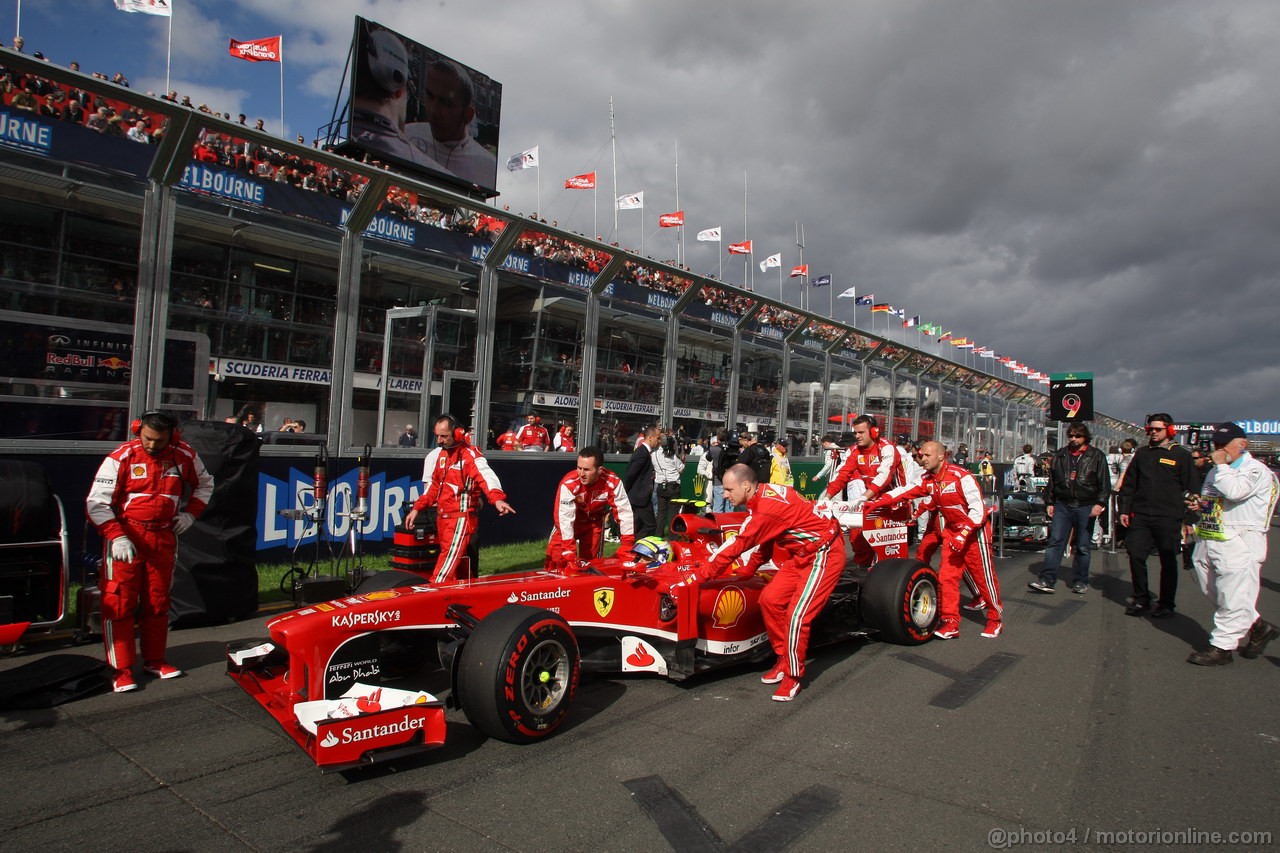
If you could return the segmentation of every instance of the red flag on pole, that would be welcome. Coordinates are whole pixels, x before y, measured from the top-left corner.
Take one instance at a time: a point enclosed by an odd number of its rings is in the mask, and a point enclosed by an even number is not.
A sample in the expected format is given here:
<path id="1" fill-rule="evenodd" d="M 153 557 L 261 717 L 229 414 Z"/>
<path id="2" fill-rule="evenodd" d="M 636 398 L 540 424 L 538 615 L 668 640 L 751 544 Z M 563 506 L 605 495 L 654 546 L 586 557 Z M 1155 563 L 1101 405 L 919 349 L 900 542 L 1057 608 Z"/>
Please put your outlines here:
<path id="1" fill-rule="evenodd" d="M 793 266 L 788 277 L 808 277 L 808 265 L 806 264 Z"/>
<path id="2" fill-rule="evenodd" d="M 254 62 L 282 62 L 281 36 L 245 41 L 230 40 L 229 52 L 231 56 Z"/>
<path id="3" fill-rule="evenodd" d="M 739 243 L 730 243 L 727 248 L 727 251 L 732 254 L 752 254 L 752 245 L 750 239 Z"/>
<path id="4" fill-rule="evenodd" d="M 659 226 L 664 228 L 667 227 L 679 227 L 684 225 L 684 215 L 683 211 L 675 211 L 677 212 L 659 215 Z"/>
<path id="5" fill-rule="evenodd" d="M 565 180 L 565 189 L 578 189 L 583 190 L 596 188 L 596 172 L 592 172 L 574 176 Z"/>

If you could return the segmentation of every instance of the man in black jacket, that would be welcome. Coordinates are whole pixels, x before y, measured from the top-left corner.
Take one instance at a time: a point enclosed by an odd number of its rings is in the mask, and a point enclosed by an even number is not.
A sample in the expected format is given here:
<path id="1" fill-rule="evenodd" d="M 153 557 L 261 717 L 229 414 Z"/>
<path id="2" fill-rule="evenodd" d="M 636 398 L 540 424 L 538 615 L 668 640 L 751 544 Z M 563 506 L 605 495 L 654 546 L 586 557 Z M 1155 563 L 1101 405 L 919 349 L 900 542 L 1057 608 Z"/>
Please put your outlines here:
<path id="1" fill-rule="evenodd" d="M 758 434 L 753 432 L 745 432 L 740 435 L 741 449 L 738 458 L 738 463 L 750 466 L 756 474 L 758 482 L 769 483 L 772 458 L 768 449 L 760 443 Z"/>
<path id="2" fill-rule="evenodd" d="M 1126 538 L 1134 596 L 1125 614 L 1139 617 L 1150 611 L 1153 618 L 1169 617 L 1174 614 L 1178 575 L 1178 561 L 1183 523 L 1188 517 L 1187 496 L 1198 492 L 1200 481 L 1188 451 L 1173 441 L 1173 420 L 1167 413 L 1148 415 L 1146 428 L 1149 444 L 1135 452 L 1125 474 L 1119 497 L 1120 523 L 1127 529 Z M 1158 552 L 1161 565 L 1160 593 L 1155 609 L 1151 612 L 1151 595 L 1147 580 L 1147 557 L 1153 548 Z"/>
<path id="3" fill-rule="evenodd" d="M 1072 592 L 1083 596 L 1088 589 L 1093 527 L 1096 519 L 1104 511 L 1111 488 L 1109 469 L 1105 454 L 1090 445 L 1091 435 L 1085 424 L 1073 424 L 1067 430 L 1068 446 L 1058 449 L 1051 461 L 1045 496 L 1047 512 L 1052 520 L 1051 534 L 1039 579 L 1027 585 L 1035 592 L 1053 594 L 1064 552 L 1073 532 L 1076 555 L 1073 561 Z"/>
<path id="4" fill-rule="evenodd" d="M 658 533 L 654 502 L 655 473 L 651 453 L 658 447 L 661 435 L 659 427 L 651 426 L 645 430 L 643 439 L 633 452 L 624 475 L 624 486 L 633 509 L 636 540 Z"/>

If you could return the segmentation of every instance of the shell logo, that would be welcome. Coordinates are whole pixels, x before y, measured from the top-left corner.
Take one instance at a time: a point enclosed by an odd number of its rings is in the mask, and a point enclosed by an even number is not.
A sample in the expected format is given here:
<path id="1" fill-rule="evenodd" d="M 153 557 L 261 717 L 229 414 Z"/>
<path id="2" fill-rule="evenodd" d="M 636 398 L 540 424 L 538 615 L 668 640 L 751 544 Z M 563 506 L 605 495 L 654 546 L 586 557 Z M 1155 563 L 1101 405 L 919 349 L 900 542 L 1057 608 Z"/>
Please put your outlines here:
<path id="1" fill-rule="evenodd" d="M 131 467 L 131 476 L 135 478 L 141 478 L 146 476 L 147 471 L 145 465 L 137 464 Z"/>
<path id="2" fill-rule="evenodd" d="M 727 629 L 735 626 L 747 608 L 744 594 L 739 588 L 730 586 L 724 589 L 719 593 L 713 605 L 712 610 L 713 628 Z"/>
<path id="3" fill-rule="evenodd" d="M 383 591 L 373 591 L 363 596 L 365 601 L 375 601 L 395 598 L 399 596 L 398 592 L 391 590 L 385 590 Z"/>

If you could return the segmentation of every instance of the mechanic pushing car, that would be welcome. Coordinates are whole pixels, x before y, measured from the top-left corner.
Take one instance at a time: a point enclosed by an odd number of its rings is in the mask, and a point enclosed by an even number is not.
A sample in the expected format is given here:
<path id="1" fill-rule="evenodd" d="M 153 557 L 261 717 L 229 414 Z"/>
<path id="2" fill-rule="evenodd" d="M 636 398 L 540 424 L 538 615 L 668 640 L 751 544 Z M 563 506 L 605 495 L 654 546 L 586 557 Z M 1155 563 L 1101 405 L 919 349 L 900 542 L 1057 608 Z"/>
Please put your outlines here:
<path id="1" fill-rule="evenodd" d="M 761 614 L 768 637 L 778 661 L 760 677 L 764 684 L 778 684 L 772 698 L 781 702 L 792 701 L 801 689 L 811 624 L 826 605 L 841 576 L 845 561 L 838 521 L 815 514 L 814 505 L 792 487 L 759 482 L 752 467 L 738 463 L 727 470 L 722 478 L 726 496 L 734 505 L 747 507 L 748 516 L 737 535 L 717 550 L 709 563 L 692 571 L 670 587 L 673 598 L 690 584 L 709 580 L 727 572 L 741 554 L 756 548 L 739 573 L 749 577 L 772 556 L 778 572 L 759 595 Z"/>
<path id="2" fill-rule="evenodd" d="M 905 487 L 908 483 L 904 452 L 889 439 L 881 437 L 876 421 L 871 416 L 863 415 L 854 420 L 852 424 L 856 443 L 840 470 L 830 481 L 826 489 L 826 499 L 834 499 L 848 484 L 860 481 L 865 487 L 864 495 L 854 500 L 855 506 L 861 501 L 875 498 L 891 489 Z M 869 567 L 874 561 L 874 555 L 870 547 L 861 536 L 850 534 L 854 562 L 861 567 Z M 910 507 L 906 506 L 887 515 L 894 520 L 907 521 L 911 515 Z"/>
<path id="3" fill-rule="evenodd" d="M 579 561 L 601 556 L 604 529 L 607 517 L 612 515 L 621 532 L 619 552 L 631 553 L 635 544 L 635 522 L 632 508 L 621 478 L 605 467 L 603 453 L 597 446 L 587 446 L 578 453 L 576 469 L 565 476 L 556 487 L 553 531 L 546 552 L 545 564 L 548 569 L 565 569 Z"/>
<path id="4" fill-rule="evenodd" d="M 461 578 L 475 578 L 477 569 L 472 542 L 478 527 L 477 514 L 483 498 L 487 498 L 500 515 L 514 514 L 515 510 L 507 502 L 501 483 L 479 450 L 467 440 L 465 430 L 453 416 L 445 414 L 435 420 L 432 431 L 439 445 L 425 458 L 423 478 L 425 489 L 405 519 L 405 528 L 413 529 L 419 512 L 434 505 L 440 551 L 430 581 L 438 583 Z"/>
<path id="5" fill-rule="evenodd" d="M 86 501 L 87 516 L 108 545 L 101 584 L 103 637 L 107 662 L 113 667 L 112 690 L 118 693 L 138 689 L 131 670 L 135 662 L 135 612 L 145 671 L 160 679 L 182 677 L 183 672 L 166 661 L 170 600 L 178 535 L 183 534 L 206 509 L 215 482 L 194 449 L 181 440 L 175 419 L 155 409 L 143 413 L 131 426 L 133 437 L 106 457 L 98 470 Z M 185 506 L 182 497 L 189 490 Z"/>
<path id="6" fill-rule="evenodd" d="M 977 480 L 966 468 L 948 463 L 944 446 L 931 440 L 921 447 L 921 464 L 926 471 L 920 485 L 893 489 L 864 503 L 865 512 L 923 497 L 941 519 L 944 548 L 939 570 L 939 607 L 941 622 L 933 636 L 939 639 L 953 639 L 959 636 L 959 586 L 962 574 L 968 569 L 987 608 L 987 624 L 981 636 L 995 639 L 1002 631 L 1002 608 L 999 584 L 987 524 L 987 512 Z"/>

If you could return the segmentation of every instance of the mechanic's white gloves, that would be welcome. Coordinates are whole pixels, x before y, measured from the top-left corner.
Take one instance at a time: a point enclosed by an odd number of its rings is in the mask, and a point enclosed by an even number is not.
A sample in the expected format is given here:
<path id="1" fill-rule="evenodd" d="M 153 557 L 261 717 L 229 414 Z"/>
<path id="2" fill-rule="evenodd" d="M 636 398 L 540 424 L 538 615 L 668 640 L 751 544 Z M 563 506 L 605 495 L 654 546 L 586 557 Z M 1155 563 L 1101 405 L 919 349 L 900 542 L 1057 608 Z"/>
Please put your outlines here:
<path id="1" fill-rule="evenodd" d="M 831 499 L 825 493 L 814 502 L 814 510 L 815 513 L 829 517 L 832 515 L 831 508 Z"/>
<path id="2" fill-rule="evenodd" d="M 194 515 L 188 512 L 182 512 L 177 515 L 173 524 L 173 529 L 176 534 L 181 534 L 188 530 L 194 523 L 195 519 Z"/>
<path id="3" fill-rule="evenodd" d="M 134 562 L 137 558 L 137 552 L 133 543 L 127 537 L 121 536 L 112 540 L 111 547 L 111 555 L 113 560 L 121 562 Z"/>

